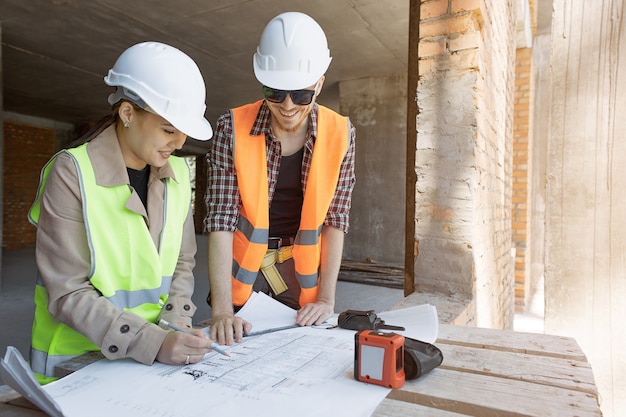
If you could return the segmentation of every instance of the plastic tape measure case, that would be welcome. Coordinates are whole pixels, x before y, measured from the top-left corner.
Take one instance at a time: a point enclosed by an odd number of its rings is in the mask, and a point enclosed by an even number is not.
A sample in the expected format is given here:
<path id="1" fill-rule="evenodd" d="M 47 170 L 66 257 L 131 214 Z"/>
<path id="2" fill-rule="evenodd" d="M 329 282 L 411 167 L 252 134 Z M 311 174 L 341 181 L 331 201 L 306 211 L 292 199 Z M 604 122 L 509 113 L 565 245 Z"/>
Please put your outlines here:
<path id="1" fill-rule="evenodd" d="M 391 332 L 383 332 L 372 330 L 361 330 L 355 334 L 355 352 L 354 375 L 356 380 L 379 385 L 391 388 L 399 388 L 403 386 L 405 382 L 404 361 L 404 336 Z"/>

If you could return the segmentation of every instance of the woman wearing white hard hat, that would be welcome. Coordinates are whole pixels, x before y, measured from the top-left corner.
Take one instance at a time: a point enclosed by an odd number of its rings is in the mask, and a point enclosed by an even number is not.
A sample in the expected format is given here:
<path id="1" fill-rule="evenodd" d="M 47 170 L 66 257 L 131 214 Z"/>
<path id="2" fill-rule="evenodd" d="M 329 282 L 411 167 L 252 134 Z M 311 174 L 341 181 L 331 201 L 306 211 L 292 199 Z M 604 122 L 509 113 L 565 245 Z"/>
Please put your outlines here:
<path id="1" fill-rule="evenodd" d="M 326 37 L 320 25 L 308 15 L 297 12 L 287 12 L 274 17 L 263 30 L 253 61 L 254 74 L 262 87 L 263 99 L 231 110 L 219 118 L 207 158 L 209 173 L 206 226 L 209 231 L 209 272 L 212 315 L 211 337 L 230 345 L 252 330 L 253 325 L 234 315 L 234 311 L 244 305 L 253 292 L 263 292 L 297 311 L 295 324 L 305 326 L 322 323 L 334 313 L 335 293 L 345 234 L 348 230 L 351 197 L 355 181 L 354 168 L 355 130 L 348 119 L 317 103 L 331 59 Z"/>
<path id="2" fill-rule="evenodd" d="M 36 310 L 32 333 L 30 364 L 40 383 L 46 383 L 54 379 L 54 368 L 58 363 L 89 351 L 99 351 L 110 359 L 132 358 L 144 364 L 152 364 L 155 360 L 170 364 L 198 362 L 210 348 L 211 341 L 200 331 L 189 328 L 196 308 L 191 299 L 194 286 L 193 270 L 196 247 L 191 207 L 190 172 L 185 160 L 172 154 L 185 144 L 187 136 L 206 141 L 212 137 L 211 125 L 205 118 L 205 84 L 199 69 L 191 58 L 176 48 L 157 42 L 145 42 L 130 47 L 121 54 L 104 80 L 117 90 L 108 97 L 113 111 L 94 135 L 80 146 L 60 151 L 44 166 L 36 199 L 29 213 L 29 219 L 37 228 L 36 259 L 39 275 L 35 291 Z M 158 326 L 160 319 L 185 328 L 193 335 Z"/>

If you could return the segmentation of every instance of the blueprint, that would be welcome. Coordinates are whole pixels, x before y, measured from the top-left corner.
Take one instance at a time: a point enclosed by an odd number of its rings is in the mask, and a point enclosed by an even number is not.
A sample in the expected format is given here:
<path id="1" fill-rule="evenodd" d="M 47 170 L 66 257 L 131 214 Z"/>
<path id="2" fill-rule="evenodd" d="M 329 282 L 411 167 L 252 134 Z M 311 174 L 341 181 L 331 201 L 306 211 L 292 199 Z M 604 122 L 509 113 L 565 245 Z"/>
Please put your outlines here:
<path id="1" fill-rule="evenodd" d="M 125 415 L 170 417 L 179 416 L 205 416 L 209 410 L 213 415 L 223 415 L 227 412 L 234 416 L 318 416 L 322 415 L 369 416 L 390 389 L 355 381 L 352 375 L 354 355 L 354 332 L 339 329 L 327 330 L 304 327 L 244 339 L 241 343 L 226 348 L 231 357 L 210 353 L 199 363 L 183 366 L 171 366 L 156 363 L 148 367 L 132 361 L 100 361 L 45 387 L 45 391 L 59 403 L 66 417 L 90 415 L 95 416 Z"/>
<path id="2" fill-rule="evenodd" d="M 250 416 L 258 417 L 311 416 L 369 417 L 391 390 L 382 386 L 355 381 L 353 372 L 355 331 L 335 327 L 336 316 L 329 320 L 330 325 L 315 327 L 299 327 L 247 337 L 232 346 L 222 346 L 230 357 L 212 351 L 196 364 L 174 366 L 157 363 L 147 366 L 129 359 L 113 361 L 101 360 L 83 368 L 57 381 L 41 387 L 35 381 L 27 364 L 15 349 L 9 349 L 0 366 L 3 375 L 11 386 L 52 415 L 71 417 L 127 416 L 140 417 Z M 379 314 L 387 323 L 406 327 L 405 336 L 431 342 L 436 339 L 438 326 L 436 308 L 428 304 Z M 253 330 L 262 331 L 295 324 L 295 311 L 260 293 L 239 312 L 254 325 Z"/>

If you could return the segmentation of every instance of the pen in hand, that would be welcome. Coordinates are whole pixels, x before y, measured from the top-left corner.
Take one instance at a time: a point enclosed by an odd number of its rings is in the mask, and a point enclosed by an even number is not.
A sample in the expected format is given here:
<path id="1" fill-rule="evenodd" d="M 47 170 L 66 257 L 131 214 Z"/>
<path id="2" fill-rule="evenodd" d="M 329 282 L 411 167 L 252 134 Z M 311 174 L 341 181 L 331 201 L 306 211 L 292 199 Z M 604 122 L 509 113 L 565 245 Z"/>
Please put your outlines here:
<path id="1" fill-rule="evenodd" d="M 190 332 L 166 321 L 167 320 L 160 319 L 159 324 L 163 325 L 177 331 L 188 334 L 194 336 L 198 337 L 197 336 Z M 216 342 L 212 342 L 210 346 L 211 346 L 211 349 L 223 355 L 230 357 L 230 354 L 224 350 L 220 348 L 218 344 Z"/>

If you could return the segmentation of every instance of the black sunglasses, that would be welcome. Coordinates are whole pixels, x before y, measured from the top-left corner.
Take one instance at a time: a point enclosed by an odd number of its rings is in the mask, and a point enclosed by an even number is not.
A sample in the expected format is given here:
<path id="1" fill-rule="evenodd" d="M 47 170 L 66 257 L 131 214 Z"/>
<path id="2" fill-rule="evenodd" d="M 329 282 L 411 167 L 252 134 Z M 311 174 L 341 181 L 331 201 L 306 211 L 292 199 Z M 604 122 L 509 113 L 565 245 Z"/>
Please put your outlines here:
<path id="1" fill-rule="evenodd" d="M 308 105 L 311 103 L 316 91 L 314 90 L 308 90 L 306 89 L 289 91 L 283 90 L 274 89 L 263 85 L 263 92 L 265 97 L 269 102 L 276 103 L 282 103 L 286 98 L 288 94 L 291 98 L 291 101 L 296 105 Z"/>

